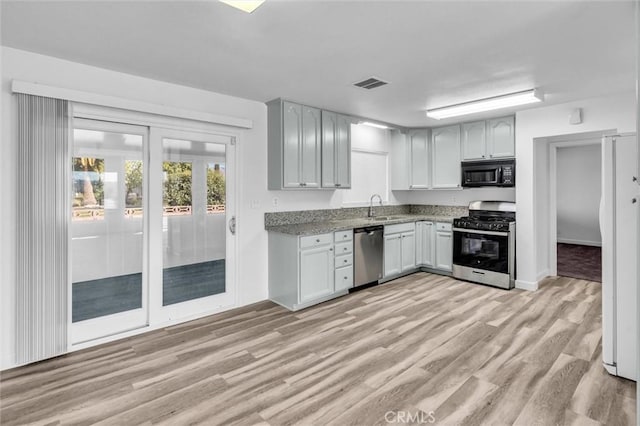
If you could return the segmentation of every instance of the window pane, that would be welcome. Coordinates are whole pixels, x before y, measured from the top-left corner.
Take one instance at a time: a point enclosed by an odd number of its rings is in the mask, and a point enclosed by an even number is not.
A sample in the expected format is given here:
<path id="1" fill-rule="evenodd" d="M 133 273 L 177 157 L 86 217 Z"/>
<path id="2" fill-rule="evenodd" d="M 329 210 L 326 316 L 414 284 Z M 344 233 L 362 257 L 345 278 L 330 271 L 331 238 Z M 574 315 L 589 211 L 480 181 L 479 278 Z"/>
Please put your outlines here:
<path id="1" fill-rule="evenodd" d="M 170 215 L 190 215 L 192 208 L 192 162 L 181 162 L 163 161 L 164 182 L 163 203 L 165 216 Z"/>
<path id="2" fill-rule="evenodd" d="M 225 171 L 225 163 L 207 163 L 207 213 L 210 214 L 224 213 L 225 209 L 226 197 L 225 192 L 226 188 Z"/>
<path id="3" fill-rule="evenodd" d="M 143 162 L 139 160 L 125 160 L 125 217 L 142 217 L 143 195 Z"/>
<path id="4" fill-rule="evenodd" d="M 143 137 L 139 135 L 102 131 L 74 129 L 73 160 L 74 211 L 71 229 L 72 299 L 72 321 L 77 322 L 142 308 L 143 227 L 142 220 L 128 220 L 130 207 L 135 209 L 135 216 L 142 217 L 142 203 Z"/>
<path id="5" fill-rule="evenodd" d="M 226 292 L 226 214 L 225 144 L 221 144 L 169 139 L 163 139 L 164 161 L 163 165 L 164 175 L 165 195 L 163 225 L 163 306 L 189 301 Z"/>
<path id="6" fill-rule="evenodd" d="M 73 190 L 74 194 L 73 207 L 73 220 L 102 220 L 104 217 L 104 159 L 92 157 L 74 157 L 72 162 L 73 168 Z"/>

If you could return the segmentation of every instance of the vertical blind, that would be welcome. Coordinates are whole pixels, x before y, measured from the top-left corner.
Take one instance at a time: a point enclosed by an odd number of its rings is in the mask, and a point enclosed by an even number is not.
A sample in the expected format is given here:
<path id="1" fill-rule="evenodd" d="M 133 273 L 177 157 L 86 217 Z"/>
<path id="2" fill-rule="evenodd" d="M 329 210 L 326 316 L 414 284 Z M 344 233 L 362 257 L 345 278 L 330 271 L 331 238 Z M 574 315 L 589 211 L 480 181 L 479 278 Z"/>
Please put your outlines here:
<path id="1" fill-rule="evenodd" d="M 16 362 L 20 364 L 36 361 L 61 354 L 67 350 L 68 268 L 68 220 L 70 213 L 70 176 L 71 162 L 69 142 L 69 101 L 22 94 L 17 94 L 17 192 L 16 295 Z"/>

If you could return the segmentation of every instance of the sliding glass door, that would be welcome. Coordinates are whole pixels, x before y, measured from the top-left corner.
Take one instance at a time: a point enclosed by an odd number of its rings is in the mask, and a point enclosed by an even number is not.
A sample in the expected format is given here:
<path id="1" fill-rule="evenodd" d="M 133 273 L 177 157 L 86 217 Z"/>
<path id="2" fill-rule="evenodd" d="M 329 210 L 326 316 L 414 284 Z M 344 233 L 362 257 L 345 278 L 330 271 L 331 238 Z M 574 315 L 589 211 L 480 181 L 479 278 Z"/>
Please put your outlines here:
<path id="1" fill-rule="evenodd" d="M 147 248 L 145 227 L 146 165 L 147 128 L 143 127 L 86 120 L 75 120 L 73 134 L 71 243 L 71 339 L 73 344 L 145 326 L 148 322 L 147 305 L 147 279 L 144 266 Z"/>
<path id="2" fill-rule="evenodd" d="M 230 136 L 76 119 L 74 123 L 73 152 L 73 214 L 71 220 L 71 343 L 78 344 L 148 326 L 156 326 L 199 316 L 234 304 L 234 210 L 233 185 L 234 145 Z"/>
<path id="3" fill-rule="evenodd" d="M 233 147 L 230 137 L 168 130 L 153 130 L 152 135 L 153 144 L 162 150 L 152 157 L 155 171 L 162 171 L 151 178 L 161 187 L 161 204 L 154 204 L 154 217 L 160 221 L 161 239 L 153 245 L 157 258 L 162 260 L 162 273 L 158 281 L 162 282 L 161 293 L 152 315 L 164 321 L 176 318 L 193 316 L 210 309 L 235 303 L 229 281 L 233 280 L 230 255 L 234 253 L 232 233 L 229 223 L 233 224 L 233 174 Z"/>

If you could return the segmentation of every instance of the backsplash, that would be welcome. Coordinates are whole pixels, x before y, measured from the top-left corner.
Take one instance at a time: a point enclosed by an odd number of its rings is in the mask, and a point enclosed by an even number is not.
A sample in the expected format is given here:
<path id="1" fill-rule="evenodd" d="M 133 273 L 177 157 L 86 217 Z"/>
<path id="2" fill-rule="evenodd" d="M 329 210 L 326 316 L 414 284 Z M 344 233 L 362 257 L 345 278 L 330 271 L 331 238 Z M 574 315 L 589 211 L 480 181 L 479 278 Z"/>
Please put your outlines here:
<path id="1" fill-rule="evenodd" d="M 413 204 L 415 205 L 410 205 L 410 214 L 417 214 L 439 216 L 447 216 L 456 217 L 467 216 L 469 211 L 467 206 L 459 206 L 437 205 L 417 205 Z"/>
<path id="2" fill-rule="evenodd" d="M 367 217 L 369 207 L 358 207 L 353 208 L 328 209 L 265 213 L 265 226 L 274 226 L 318 222 L 323 222 Z M 440 216 L 466 216 L 469 209 L 465 206 L 416 205 L 391 205 L 389 206 L 374 206 L 375 216 L 386 216 L 399 215 L 418 214 Z"/>

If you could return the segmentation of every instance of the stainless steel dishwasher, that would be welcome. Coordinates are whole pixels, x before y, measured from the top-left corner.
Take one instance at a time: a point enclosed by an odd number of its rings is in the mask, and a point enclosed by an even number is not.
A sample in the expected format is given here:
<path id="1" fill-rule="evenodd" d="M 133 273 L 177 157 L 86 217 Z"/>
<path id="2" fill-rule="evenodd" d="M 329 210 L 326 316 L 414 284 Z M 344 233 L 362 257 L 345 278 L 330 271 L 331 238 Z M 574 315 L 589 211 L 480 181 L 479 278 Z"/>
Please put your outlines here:
<path id="1" fill-rule="evenodd" d="M 383 226 L 379 225 L 354 229 L 354 287 L 361 286 L 367 284 L 376 282 L 383 277 Z"/>

